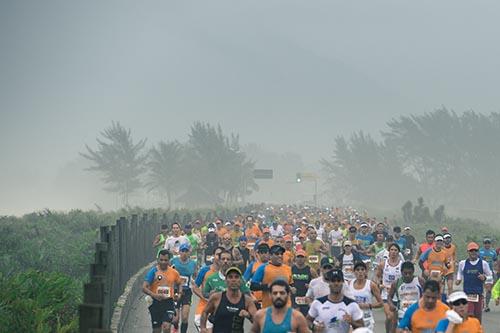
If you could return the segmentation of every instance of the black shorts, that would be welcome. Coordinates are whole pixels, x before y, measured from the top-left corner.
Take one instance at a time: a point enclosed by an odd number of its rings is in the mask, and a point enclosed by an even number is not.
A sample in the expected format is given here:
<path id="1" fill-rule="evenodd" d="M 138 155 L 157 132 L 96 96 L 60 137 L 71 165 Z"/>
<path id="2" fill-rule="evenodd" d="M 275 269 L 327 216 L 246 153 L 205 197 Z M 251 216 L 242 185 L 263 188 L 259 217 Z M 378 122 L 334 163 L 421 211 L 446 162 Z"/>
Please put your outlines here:
<path id="1" fill-rule="evenodd" d="M 151 314 L 152 327 L 155 328 L 161 327 L 162 323 L 166 322 L 171 323 L 175 316 L 176 311 L 175 310 L 175 304 L 172 298 L 162 301 L 158 301 L 154 298 L 152 305 L 149 306 L 150 316 Z"/>
<path id="2" fill-rule="evenodd" d="M 190 289 L 185 288 L 184 290 L 183 288 L 182 296 L 178 302 L 177 303 L 178 307 L 182 307 L 184 305 L 191 305 L 192 301 L 192 290 Z"/>

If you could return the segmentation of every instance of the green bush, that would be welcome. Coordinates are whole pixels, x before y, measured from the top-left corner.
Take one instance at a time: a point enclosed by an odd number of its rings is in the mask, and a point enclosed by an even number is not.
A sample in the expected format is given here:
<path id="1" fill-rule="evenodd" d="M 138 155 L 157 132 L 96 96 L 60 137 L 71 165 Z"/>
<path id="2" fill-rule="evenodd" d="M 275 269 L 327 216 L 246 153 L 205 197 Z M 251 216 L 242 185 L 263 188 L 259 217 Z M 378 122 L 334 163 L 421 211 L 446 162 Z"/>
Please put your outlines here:
<path id="1" fill-rule="evenodd" d="M 11 277 L 0 276 L 0 332 L 30 332 L 45 333 L 55 332 L 59 333 L 68 332 L 77 332 L 78 326 L 77 312 L 79 303 L 81 302 L 82 286 L 81 282 L 60 273 L 48 273 L 31 270 L 16 274 Z"/>

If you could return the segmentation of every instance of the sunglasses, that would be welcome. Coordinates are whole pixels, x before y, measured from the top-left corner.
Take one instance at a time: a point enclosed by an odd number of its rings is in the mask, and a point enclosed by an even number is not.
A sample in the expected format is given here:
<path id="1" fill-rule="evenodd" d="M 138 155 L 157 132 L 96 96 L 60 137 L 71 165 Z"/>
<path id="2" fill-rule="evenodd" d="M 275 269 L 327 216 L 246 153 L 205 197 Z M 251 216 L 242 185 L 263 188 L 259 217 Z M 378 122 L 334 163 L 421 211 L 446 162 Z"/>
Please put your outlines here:
<path id="1" fill-rule="evenodd" d="M 458 300 L 457 300 L 453 302 L 452 303 L 453 306 L 465 305 L 469 303 L 468 302 L 466 299 L 460 299 Z"/>
<path id="2" fill-rule="evenodd" d="M 473 249 L 469 250 L 469 252 L 478 252 L 478 250 L 476 249 Z"/>

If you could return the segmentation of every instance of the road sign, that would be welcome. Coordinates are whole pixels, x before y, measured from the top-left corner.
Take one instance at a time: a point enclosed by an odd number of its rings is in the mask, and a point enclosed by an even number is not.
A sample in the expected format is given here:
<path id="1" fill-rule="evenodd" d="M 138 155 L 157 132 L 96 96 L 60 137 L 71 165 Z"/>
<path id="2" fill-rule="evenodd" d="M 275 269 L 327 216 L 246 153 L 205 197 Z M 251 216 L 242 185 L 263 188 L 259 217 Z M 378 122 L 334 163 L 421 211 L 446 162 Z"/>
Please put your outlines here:
<path id="1" fill-rule="evenodd" d="M 255 179 L 272 179 L 273 177 L 273 169 L 254 169 L 253 174 Z"/>

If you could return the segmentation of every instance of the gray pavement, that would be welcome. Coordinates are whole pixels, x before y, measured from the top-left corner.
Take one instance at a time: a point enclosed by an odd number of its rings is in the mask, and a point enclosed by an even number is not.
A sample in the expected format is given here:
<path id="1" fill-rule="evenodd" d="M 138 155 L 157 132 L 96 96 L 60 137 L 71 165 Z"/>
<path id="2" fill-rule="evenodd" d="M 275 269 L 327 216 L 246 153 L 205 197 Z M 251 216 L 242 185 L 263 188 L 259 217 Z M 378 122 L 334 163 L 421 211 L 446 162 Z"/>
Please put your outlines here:
<path id="1" fill-rule="evenodd" d="M 152 331 L 150 318 L 146 303 L 142 294 L 141 296 L 134 301 L 130 310 L 129 319 L 126 324 L 123 333 L 141 333 L 143 332 L 148 333 Z M 488 313 L 483 313 L 483 327 L 485 333 L 500 333 L 500 306 L 495 306 L 493 301 L 490 303 L 492 311 Z M 376 333 L 385 333 L 384 324 L 384 315 L 382 309 L 377 309 L 375 312 L 375 317 L 376 321 L 375 330 Z M 194 319 L 194 311 L 197 301 L 197 297 L 193 296 L 194 305 L 190 314 L 189 327 L 188 333 L 197 333 L 193 323 Z M 246 325 L 247 331 L 249 331 L 249 324 Z"/>

